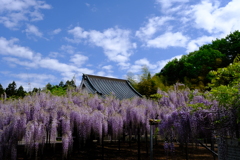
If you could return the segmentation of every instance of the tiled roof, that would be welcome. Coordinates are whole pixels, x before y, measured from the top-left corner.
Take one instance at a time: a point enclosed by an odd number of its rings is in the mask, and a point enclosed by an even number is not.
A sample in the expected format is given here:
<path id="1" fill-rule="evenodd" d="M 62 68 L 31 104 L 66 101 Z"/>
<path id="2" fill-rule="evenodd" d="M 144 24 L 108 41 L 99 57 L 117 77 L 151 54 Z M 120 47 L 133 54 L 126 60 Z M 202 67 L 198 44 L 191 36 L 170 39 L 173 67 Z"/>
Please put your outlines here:
<path id="1" fill-rule="evenodd" d="M 102 96 L 113 94 L 118 98 L 121 99 L 125 99 L 134 97 L 136 96 L 141 97 L 143 96 L 139 93 L 133 88 L 128 80 L 118 79 L 105 77 L 92 75 L 83 74 L 82 81 L 80 86 L 82 89 L 86 89 L 88 92 L 93 94 L 96 93 Z"/>

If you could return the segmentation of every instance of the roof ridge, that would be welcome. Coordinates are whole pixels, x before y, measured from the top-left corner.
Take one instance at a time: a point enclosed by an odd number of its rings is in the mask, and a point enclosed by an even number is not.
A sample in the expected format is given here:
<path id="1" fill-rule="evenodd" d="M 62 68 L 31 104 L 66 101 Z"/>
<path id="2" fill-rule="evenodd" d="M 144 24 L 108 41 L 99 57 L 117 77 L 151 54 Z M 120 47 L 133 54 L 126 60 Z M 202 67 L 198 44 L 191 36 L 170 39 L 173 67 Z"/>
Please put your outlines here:
<path id="1" fill-rule="evenodd" d="M 123 81 L 129 81 L 125 79 L 114 78 L 112 77 L 108 77 L 100 76 L 96 75 L 84 74 L 85 76 L 94 77 L 105 79 L 109 79 Z"/>

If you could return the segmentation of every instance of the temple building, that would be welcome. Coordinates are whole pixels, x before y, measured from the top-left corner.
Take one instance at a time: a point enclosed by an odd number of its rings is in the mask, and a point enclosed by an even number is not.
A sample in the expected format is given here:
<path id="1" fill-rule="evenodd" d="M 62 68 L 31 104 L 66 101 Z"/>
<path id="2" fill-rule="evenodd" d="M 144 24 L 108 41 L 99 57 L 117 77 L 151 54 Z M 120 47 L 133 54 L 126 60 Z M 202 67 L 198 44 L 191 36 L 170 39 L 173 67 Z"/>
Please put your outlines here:
<path id="1" fill-rule="evenodd" d="M 96 94 L 94 93 L 101 95 L 99 96 L 106 97 L 104 96 L 113 94 L 117 98 L 121 100 L 131 98 L 136 96 L 138 97 L 142 97 L 142 95 L 135 90 L 132 86 L 128 80 L 112 78 L 99 76 L 93 75 L 83 74 L 82 79 L 80 86 L 80 88 L 85 90 L 89 93 Z"/>

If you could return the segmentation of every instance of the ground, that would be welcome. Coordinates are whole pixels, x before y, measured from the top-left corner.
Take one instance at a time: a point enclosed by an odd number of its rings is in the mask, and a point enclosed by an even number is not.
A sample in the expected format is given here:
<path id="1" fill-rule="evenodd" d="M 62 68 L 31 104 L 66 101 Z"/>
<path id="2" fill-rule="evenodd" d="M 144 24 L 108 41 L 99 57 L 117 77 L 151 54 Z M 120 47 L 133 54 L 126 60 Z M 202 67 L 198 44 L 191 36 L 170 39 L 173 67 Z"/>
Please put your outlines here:
<path id="1" fill-rule="evenodd" d="M 150 160 L 150 151 L 149 144 L 143 142 L 141 143 L 140 156 L 138 154 L 138 142 L 121 142 L 119 147 L 119 142 L 104 142 L 104 154 L 102 154 L 103 149 L 101 144 L 95 143 L 92 144 L 91 147 L 79 149 L 73 148 L 71 153 L 66 157 L 68 158 L 63 158 L 62 154 L 62 150 L 61 143 L 55 145 L 55 150 L 52 145 L 50 146 L 45 146 L 43 154 L 38 153 L 37 160 L 66 160 L 102 160 L 100 159 L 109 160 L 136 160 L 139 158 L 142 160 Z M 184 148 L 179 146 L 179 144 L 175 144 L 175 152 L 167 154 L 163 148 L 163 142 L 159 142 L 154 144 L 153 156 L 153 160 L 159 160 L 166 159 L 179 160 L 186 159 L 186 153 Z M 195 160 L 206 160 L 213 159 L 217 160 L 217 158 L 212 155 L 207 149 L 195 144 L 188 144 L 188 159 Z M 18 146 L 18 155 L 17 160 L 28 159 L 35 159 L 34 155 L 30 158 L 24 154 L 24 146 Z"/>

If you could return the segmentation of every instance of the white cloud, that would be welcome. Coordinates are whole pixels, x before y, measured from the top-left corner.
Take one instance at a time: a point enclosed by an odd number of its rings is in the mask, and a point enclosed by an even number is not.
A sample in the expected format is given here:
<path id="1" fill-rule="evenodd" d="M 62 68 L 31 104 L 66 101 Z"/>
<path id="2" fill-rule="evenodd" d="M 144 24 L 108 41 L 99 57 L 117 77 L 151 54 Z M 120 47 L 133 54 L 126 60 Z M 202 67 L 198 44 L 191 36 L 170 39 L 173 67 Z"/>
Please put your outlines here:
<path id="1" fill-rule="evenodd" d="M 103 48 L 105 54 L 111 62 L 112 61 L 116 62 L 122 67 L 128 67 L 129 65 L 128 61 L 130 56 L 132 55 L 132 49 L 136 48 L 136 43 L 131 43 L 130 38 L 130 31 L 117 28 L 111 28 L 101 32 L 95 30 L 85 31 L 80 27 L 76 27 L 71 30 L 67 31 L 74 36 L 74 39 L 69 41 L 75 42 L 79 42 L 83 39 L 86 39 L 88 43 Z"/>
<path id="2" fill-rule="evenodd" d="M 140 59 L 136 61 L 135 61 L 134 65 L 132 65 L 128 71 L 128 72 L 133 73 L 140 73 L 142 70 L 143 66 L 146 66 L 149 70 L 150 72 L 154 74 L 160 72 L 163 67 L 170 61 L 176 58 L 179 59 L 183 56 L 182 55 L 178 55 L 176 56 L 175 56 L 169 59 L 158 61 L 154 64 L 147 59 L 146 58 Z"/>
<path id="3" fill-rule="evenodd" d="M 57 52 L 50 52 L 49 57 L 55 58 L 59 56 L 61 54 Z"/>
<path id="4" fill-rule="evenodd" d="M 43 74 L 29 73 L 23 73 L 19 74 L 15 74 L 13 75 L 23 80 L 27 80 L 26 81 L 30 79 L 39 80 L 39 81 L 48 80 L 50 79 L 53 80 L 55 79 L 55 76 L 47 74 Z"/>
<path id="5" fill-rule="evenodd" d="M 16 81 L 16 84 L 18 84 L 18 87 L 22 85 L 25 91 L 32 91 L 33 88 L 41 88 L 45 87 L 46 84 L 51 81 L 55 81 L 57 78 L 55 76 L 48 74 L 43 74 L 29 73 L 25 73 L 15 74 L 11 73 L 10 75 L 11 77 L 15 77 L 19 79 L 19 80 Z"/>
<path id="6" fill-rule="evenodd" d="M 51 6 L 42 1 L 32 0 L 17 0 L 19 1 L 13 0 L 1 0 L 0 3 L 0 23 L 4 24 L 7 28 L 15 28 L 19 27 L 19 23 L 22 21 L 33 21 L 42 20 L 43 18 L 43 14 L 41 14 L 40 9 L 49 9 L 52 7 Z"/>
<path id="7" fill-rule="evenodd" d="M 37 67 L 37 63 L 36 63 L 33 61 L 24 61 L 17 58 L 9 57 L 3 57 L 3 60 L 10 63 L 8 64 L 15 67 L 15 64 L 22 65 L 20 66 L 25 66 L 31 68 L 36 68 Z"/>
<path id="8" fill-rule="evenodd" d="M 162 30 L 163 30 L 162 26 L 167 25 L 164 23 L 168 23 L 167 22 L 174 19 L 173 17 L 153 17 L 149 19 L 147 24 L 143 27 L 142 27 L 137 31 L 136 32 L 136 36 L 143 40 L 151 38 L 157 31 Z"/>
<path id="9" fill-rule="evenodd" d="M 80 54 L 76 54 L 72 56 L 71 57 L 70 61 L 72 62 L 77 66 L 82 66 L 88 59 L 89 58 L 85 56 Z"/>
<path id="10" fill-rule="evenodd" d="M 37 36 L 38 37 L 42 37 L 42 33 L 39 31 L 37 27 L 33 25 L 27 24 L 27 27 L 25 31 L 28 36 L 31 35 Z"/>
<path id="11" fill-rule="evenodd" d="M 87 37 L 89 33 L 80 27 L 74 27 L 74 28 L 68 31 L 68 33 L 72 34 L 74 36 L 74 40 L 78 40 L 82 39 L 83 38 L 87 38 Z M 78 42 L 80 41 L 76 41 Z"/>
<path id="12" fill-rule="evenodd" d="M 189 0 L 156 0 L 156 3 L 160 4 L 163 12 L 168 12 L 172 9 L 176 11 L 176 9 L 177 8 L 179 7 L 174 7 L 173 6 L 174 4 L 178 4 L 178 6 L 187 2 L 189 2 Z M 178 10 L 180 9 L 177 9 Z"/>
<path id="13" fill-rule="evenodd" d="M 205 44 L 210 43 L 215 39 L 215 37 L 209 36 L 204 36 L 199 38 L 198 38 L 190 41 L 187 45 L 187 49 L 186 51 L 187 53 L 195 51 L 199 49 L 199 47 Z"/>
<path id="14" fill-rule="evenodd" d="M 92 74 L 94 73 L 93 70 L 92 70 L 85 68 L 78 68 L 77 66 L 73 65 L 71 65 L 59 62 L 57 59 L 44 58 L 46 59 L 41 59 L 38 63 L 41 68 L 45 68 L 56 71 L 60 72 L 63 77 L 65 77 L 65 79 L 70 79 L 76 74 L 81 74 L 83 73 Z"/>
<path id="15" fill-rule="evenodd" d="M 226 6 L 222 7 L 220 7 L 220 1 L 214 1 L 215 3 L 210 2 L 212 1 L 203 0 L 202 2 L 196 5 L 192 6 L 192 8 L 190 12 L 189 11 L 190 15 L 191 16 L 195 23 L 195 27 L 201 29 L 203 29 L 212 34 L 219 34 L 224 33 L 225 35 L 230 33 L 232 31 L 239 30 L 240 28 L 240 1 L 238 0 L 233 0 L 229 2 Z"/>
<path id="16" fill-rule="evenodd" d="M 5 39 L 4 37 L 0 37 L 0 54 L 10 56 L 14 56 L 23 58 L 32 59 L 34 54 L 34 52 L 29 49 L 30 48 L 20 46 L 15 44 L 19 40 L 15 38 L 13 38 L 9 40 Z"/>
<path id="17" fill-rule="evenodd" d="M 102 69 L 109 70 L 111 70 L 113 68 L 112 65 L 106 65 L 108 66 L 103 66 Z"/>
<path id="18" fill-rule="evenodd" d="M 24 66 L 30 68 L 44 68 L 55 71 L 60 72 L 62 76 L 66 78 L 67 79 L 72 78 L 74 74 L 79 74 L 84 73 L 93 74 L 94 72 L 93 70 L 85 68 L 79 68 L 78 66 L 82 65 L 89 58 L 82 55 L 78 54 L 73 55 L 70 60 L 74 64 L 67 64 L 59 62 L 57 59 L 43 58 L 42 58 L 41 54 L 37 53 L 35 53 L 26 47 L 24 47 L 15 44 L 18 40 L 19 39 L 15 39 L 7 40 L 1 36 L 0 38 L 0 54 L 7 56 L 8 57 L 3 57 L 4 62 L 5 61 L 10 62 L 9 65 L 15 66 L 16 65 Z M 18 59 L 20 58 L 24 58 L 28 60 L 26 60 Z"/>
<path id="19" fill-rule="evenodd" d="M 101 76 L 105 76 L 107 74 L 105 72 L 101 71 L 100 71 L 96 73 L 96 75 Z"/>
<path id="20" fill-rule="evenodd" d="M 157 68 L 159 66 L 156 64 L 152 64 L 151 61 L 150 63 L 148 59 L 144 58 L 140 59 L 136 61 L 135 61 L 134 65 L 133 65 L 130 67 L 129 72 L 133 73 L 137 73 L 141 71 L 143 67 L 144 66 L 148 67 L 149 70 L 153 70 Z"/>
<path id="21" fill-rule="evenodd" d="M 178 32 L 174 33 L 168 32 L 164 34 L 155 38 L 155 39 L 148 40 L 147 43 L 147 47 L 161 48 L 174 47 L 185 47 L 188 40 L 188 37 L 184 36 L 182 33 Z"/>
<path id="22" fill-rule="evenodd" d="M 74 47 L 70 45 L 62 45 L 60 49 L 70 54 L 76 53 L 75 52 L 75 47 Z"/>
<path id="23" fill-rule="evenodd" d="M 182 56 L 183 55 L 179 55 L 175 56 L 169 59 L 163 60 L 161 60 L 156 63 L 157 67 L 151 71 L 153 71 L 153 73 L 159 73 L 164 66 L 170 61 L 171 61 L 176 58 L 176 59 L 180 59 Z"/>
<path id="24" fill-rule="evenodd" d="M 61 29 L 59 28 L 52 31 L 54 32 L 51 32 L 55 35 L 60 33 L 61 31 Z"/>

